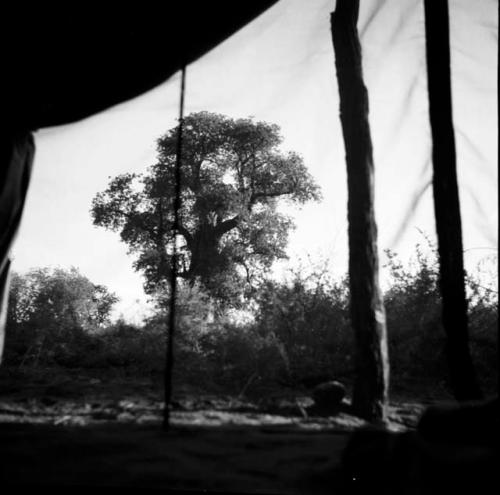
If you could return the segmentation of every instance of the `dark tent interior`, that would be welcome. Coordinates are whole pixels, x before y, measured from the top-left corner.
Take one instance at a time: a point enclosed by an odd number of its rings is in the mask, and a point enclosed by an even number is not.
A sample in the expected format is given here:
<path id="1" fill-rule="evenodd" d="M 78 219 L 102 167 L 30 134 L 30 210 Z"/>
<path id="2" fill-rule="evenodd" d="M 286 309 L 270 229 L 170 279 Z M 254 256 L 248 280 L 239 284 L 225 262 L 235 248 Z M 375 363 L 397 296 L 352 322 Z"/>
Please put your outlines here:
<path id="1" fill-rule="evenodd" d="M 169 2 L 163 6 L 144 7 L 122 5 L 118 8 L 104 5 L 93 8 L 85 3 L 62 6 L 35 5 L 27 12 L 19 6 L 14 7 L 7 18 L 11 20 L 2 30 L 2 72 L 9 76 L 3 78 L 2 91 L 4 118 L 7 122 L 16 123 L 22 129 L 34 129 L 76 121 L 136 96 L 157 86 L 186 64 L 193 62 L 260 14 L 276 1 L 254 1 L 237 3 L 226 1 L 208 2 Z"/>

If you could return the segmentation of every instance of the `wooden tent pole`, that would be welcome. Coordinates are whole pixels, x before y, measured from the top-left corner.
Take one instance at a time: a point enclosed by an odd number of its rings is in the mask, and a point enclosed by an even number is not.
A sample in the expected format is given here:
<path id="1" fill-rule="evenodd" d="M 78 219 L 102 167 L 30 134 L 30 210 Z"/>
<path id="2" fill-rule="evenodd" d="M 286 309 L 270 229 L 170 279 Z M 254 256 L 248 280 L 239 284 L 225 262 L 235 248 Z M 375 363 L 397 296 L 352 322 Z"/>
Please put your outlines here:
<path id="1" fill-rule="evenodd" d="M 351 321 L 355 334 L 356 356 L 356 372 L 353 395 L 353 409 L 356 414 L 368 420 L 385 420 L 387 412 L 389 369 L 385 313 L 378 278 L 377 229 L 374 214 L 374 166 L 368 114 L 368 93 L 363 81 L 360 44 L 357 29 L 359 0 L 337 0 L 335 12 L 331 16 L 331 25 L 340 102 L 340 116 L 345 144 L 348 186 L 348 216 L 350 307 Z"/>
<path id="2" fill-rule="evenodd" d="M 467 303 L 465 290 L 461 220 L 456 165 L 456 155 L 452 111 L 448 0 L 424 0 L 430 124 L 432 135 L 433 187 L 440 271 L 440 287 L 442 299 L 442 321 L 446 336 L 446 349 L 451 385 L 455 398 L 460 401 L 478 399 L 482 397 L 468 346 L 468 330 Z"/>

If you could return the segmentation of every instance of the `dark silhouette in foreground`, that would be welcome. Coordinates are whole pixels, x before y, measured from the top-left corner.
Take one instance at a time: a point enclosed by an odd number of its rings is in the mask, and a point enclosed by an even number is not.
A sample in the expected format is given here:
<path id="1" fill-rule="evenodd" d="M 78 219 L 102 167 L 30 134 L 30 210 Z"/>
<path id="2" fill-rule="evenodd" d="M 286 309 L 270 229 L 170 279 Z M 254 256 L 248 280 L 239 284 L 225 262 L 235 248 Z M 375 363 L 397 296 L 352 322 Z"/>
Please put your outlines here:
<path id="1" fill-rule="evenodd" d="M 336 462 L 307 476 L 300 484 L 302 493 L 334 493 L 357 494 L 372 493 L 408 495 L 456 493 L 485 493 L 498 483 L 499 449 L 499 402 L 497 398 L 483 402 L 469 403 L 461 406 L 431 407 L 423 414 L 415 431 L 395 433 L 373 428 L 359 430 L 352 434 L 341 456 L 340 462 Z"/>

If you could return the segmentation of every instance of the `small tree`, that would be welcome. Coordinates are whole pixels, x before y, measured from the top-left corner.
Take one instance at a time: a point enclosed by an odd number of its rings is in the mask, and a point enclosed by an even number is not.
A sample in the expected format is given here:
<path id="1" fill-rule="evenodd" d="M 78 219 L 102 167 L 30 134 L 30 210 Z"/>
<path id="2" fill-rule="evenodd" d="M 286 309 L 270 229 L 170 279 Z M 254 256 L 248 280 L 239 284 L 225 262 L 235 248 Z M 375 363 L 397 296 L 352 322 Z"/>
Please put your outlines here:
<path id="1" fill-rule="evenodd" d="M 6 361 L 11 350 L 15 354 L 34 354 L 37 361 L 44 353 L 80 334 L 102 327 L 108 322 L 111 310 L 118 298 L 105 287 L 92 282 L 75 268 L 68 270 L 61 269 L 37 268 L 24 274 L 13 273 L 10 290 L 6 330 Z"/>
<path id="2" fill-rule="evenodd" d="M 94 224 L 118 232 L 136 258 L 133 266 L 145 275 L 145 288 L 148 293 L 153 293 L 170 281 L 174 241 L 180 244 L 177 272 L 178 277 L 192 284 L 196 281 L 213 297 L 221 301 L 235 303 L 257 270 L 268 269 L 274 260 L 286 257 L 285 250 L 289 231 L 293 224 L 290 218 L 277 210 L 281 199 L 300 204 L 319 198 L 318 187 L 308 173 L 301 157 L 295 152 L 284 153 L 279 148 L 282 139 L 277 125 L 255 121 L 251 118 L 235 120 L 219 114 L 201 112 L 191 114 L 184 119 L 183 145 L 180 188 L 181 194 L 180 224 L 177 233 L 173 229 L 177 128 L 173 128 L 158 140 L 158 161 L 144 174 L 123 174 L 113 178 L 105 191 L 97 194 L 93 201 L 91 211 Z"/>
<path id="3" fill-rule="evenodd" d="M 24 275 L 14 273 L 12 277 L 9 304 L 8 323 L 9 327 L 16 324 L 36 321 L 41 328 L 49 327 L 66 328 L 79 327 L 86 330 L 90 330 L 103 325 L 108 321 L 112 307 L 119 300 L 116 296 L 108 291 L 106 287 L 93 283 L 73 266 L 70 270 L 42 268 L 34 269 Z"/>

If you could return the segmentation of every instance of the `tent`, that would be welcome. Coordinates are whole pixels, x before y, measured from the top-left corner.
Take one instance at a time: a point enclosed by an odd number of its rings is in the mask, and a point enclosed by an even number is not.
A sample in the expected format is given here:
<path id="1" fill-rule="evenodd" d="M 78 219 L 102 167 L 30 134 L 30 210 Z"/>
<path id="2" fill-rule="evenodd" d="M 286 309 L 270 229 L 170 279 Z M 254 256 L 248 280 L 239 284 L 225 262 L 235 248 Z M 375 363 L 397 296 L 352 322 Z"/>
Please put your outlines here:
<path id="1" fill-rule="evenodd" d="M 7 78 L 4 96 L 12 137 L 5 135 L 7 157 L 29 164 L 32 147 L 25 131 L 44 127 L 38 134 L 39 170 L 44 160 L 53 190 L 77 203 L 83 195 L 85 177 L 98 168 L 106 175 L 104 160 L 86 152 L 85 161 L 72 155 L 85 155 L 70 138 L 95 125 L 95 135 L 107 136 L 98 125 L 108 118 L 116 128 L 125 113 L 141 105 L 141 98 L 70 126 L 58 125 L 79 120 L 158 85 L 183 64 L 191 62 L 272 4 L 264 3 L 236 9 L 221 1 L 217 7 L 189 6 L 150 12 L 133 10 L 73 11 L 34 10 L 24 21 L 27 35 L 19 39 L 16 22 L 1 35 L 5 37 Z M 240 115 L 254 114 L 281 123 L 288 145 L 297 146 L 323 187 L 325 200 L 318 209 L 306 208 L 298 214 L 301 232 L 293 246 L 307 247 L 326 233 L 323 249 L 336 252 L 335 266 L 345 266 L 347 257 L 345 216 L 346 192 L 341 131 L 335 108 L 338 108 L 328 15 L 333 6 L 325 0 L 306 5 L 290 0 L 279 2 L 250 24 L 188 68 L 187 110 L 210 109 Z M 396 6 L 374 1 L 362 2 L 358 26 L 363 46 L 364 73 L 370 96 L 370 115 L 376 168 L 375 197 L 380 249 L 408 248 L 415 226 L 434 231 L 431 196 L 430 135 L 426 98 L 424 13 L 422 2 L 409 0 Z M 496 181 L 494 129 L 496 125 L 494 75 L 495 23 L 491 21 L 495 3 L 484 0 L 474 14 L 461 2 L 451 2 L 451 37 L 453 76 L 454 117 L 457 140 L 465 251 L 468 256 L 496 247 Z M 142 103 L 149 115 L 171 122 L 177 113 L 178 84 L 175 76 L 143 97 Z M 6 216 L 6 224 L 17 225 L 29 176 L 29 166 L 4 169 L 13 176 L 4 181 L 20 200 Z M 48 225 L 44 232 L 38 232 L 42 259 L 49 250 L 59 257 L 60 252 L 49 238 L 57 235 L 57 217 L 33 217 L 32 223 Z M 46 153 L 52 139 L 62 142 L 66 132 L 69 144 L 58 151 L 59 160 Z M 13 233 L 4 226 L 3 253 L 8 251 Z M 42 216 L 49 199 L 30 208 Z M 18 246 L 21 257 L 32 249 L 28 241 Z M 319 228 L 310 218 L 325 217 L 326 228 Z M 109 259 L 95 251 L 100 270 Z M 106 136 L 95 147 L 111 146 Z M 132 113 L 130 136 L 136 137 Z M 64 183 L 70 169 L 74 179 Z M 73 252 L 79 235 L 67 251 Z M 69 49 L 61 50 L 61 39 Z M 125 271 L 115 266 L 113 273 Z M 14 206 L 12 197 L 4 200 Z"/>
<path id="2" fill-rule="evenodd" d="M 303 2 L 296 0 L 272 2 L 198 4 L 188 3 L 174 9 L 102 11 L 32 11 L 29 16 L 14 13 L 12 19 L 23 19 L 22 27 L 15 22 L 3 34 L 3 47 L 9 47 L 4 64 L 4 73 L 8 74 L 3 94 L 6 110 L 4 117 L 10 128 L 3 138 L 1 207 L 1 261 L 2 313 L 5 314 L 10 247 L 22 213 L 34 151 L 32 130 L 78 121 L 155 88 L 182 67 L 202 58 L 190 68 L 190 78 L 202 82 L 188 96 L 186 106 L 206 107 L 201 86 L 215 81 L 213 67 L 235 68 L 256 86 L 263 80 L 251 79 L 255 72 L 267 70 L 269 80 L 274 78 L 276 85 L 264 98 L 269 106 L 288 108 L 296 119 L 295 127 L 309 138 L 308 156 L 324 154 L 332 163 L 342 162 L 342 145 L 334 152 L 314 135 L 319 127 L 330 129 L 338 142 L 340 128 L 337 117 L 337 106 L 323 103 L 339 102 L 327 92 L 335 88 L 328 15 L 333 8 L 330 1 Z M 397 245 L 411 221 L 421 215 L 429 217 L 431 172 L 431 144 L 426 95 L 425 46 L 424 12 L 422 2 L 410 0 L 396 3 L 371 0 L 362 3 L 358 27 L 364 52 L 363 67 L 370 97 L 378 195 L 375 202 L 383 247 Z M 454 128 L 457 136 L 459 184 L 464 204 L 471 205 L 473 212 L 465 222 L 466 249 L 495 248 L 497 240 L 495 139 L 491 133 L 496 129 L 494 67 L 492 55 L 496 53 L 497 31 L 495 1 L 481 0 L 473 10 L 470 3 L 457 0 L 451 4 L 452 85 L 454 101 Z M 241 87 L 233 89 L 223 85 L 208 98 L 213 101 L 222 96 L 219 108 L 237 108 L 246 112 L 248 107 L 237 101 Z M 251 88 L 245 87 L 244 99 L 258 109 L 266 108 Z M 307 95 L 315 91 L 323 105 L 312 113 Z M 243 67 L 241 54 L 264 65 Z M 229 62 L 218 64 L 213 57 L 218 52 L 228 54 Z M 244 25 L 243 29 L 227 41 L 239 46 L 217 45 Z M 391 215 L 399 218 L 386 230 L 384 219 Z M 302 110 L 305 118 L 297 125 L 297 117 Z M 345 204 L 346 196 L 339 193 L 337 200 Z M 330 181 L 329 172 L 325 172 L 325 182 Z M 282 68 L 276 61 L 283 57 Z M 249 23 L 268 8 L 265 14 Z"/>

